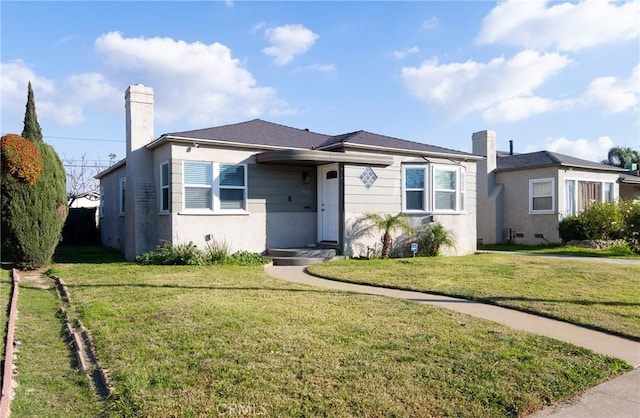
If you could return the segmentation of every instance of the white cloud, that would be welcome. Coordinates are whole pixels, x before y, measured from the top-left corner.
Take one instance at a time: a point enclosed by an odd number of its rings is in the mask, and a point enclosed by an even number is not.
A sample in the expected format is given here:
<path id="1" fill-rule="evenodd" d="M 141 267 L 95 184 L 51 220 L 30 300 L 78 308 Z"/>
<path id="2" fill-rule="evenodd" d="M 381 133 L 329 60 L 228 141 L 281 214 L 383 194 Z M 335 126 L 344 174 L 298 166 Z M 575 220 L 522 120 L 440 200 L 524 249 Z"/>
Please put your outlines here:
<path id="1" fill-rule="evenodd" d="M 640 36 L 639 14 L 640 2 L 636 0 L 621 3 L 598 0 L 584 0 L 577 3 L 553 3 L 549 5 L 547 0 L 508 0 L 498 4 L 484 19 L 477 41 L 483 44 L 491 44 L 496 43 L 514 45 L 534 49 L 555 49 L 567 51 L 577 51 L 598 45 L 631 40 Z"/>
<path id="2" fill-rule="evenodd" d="M 595 162 L 600 162 L 605 159 L 610 148 L 614 146 L 613 140 L 607 136 L 603 136 L 594 140 L 584 139 L 571 140 L 564 137 L 556 138 L 549 138 L 545 140 L 545 149 L 549 151 L 556 152 Z"/>
<path id="3" fill-rule="evenodd" d="M 422 25 L 422 28 L 428 30 L 436 28 L 439 24 L 439 20 L 434 16 L 433 16 L 430 18 L 425 20 Z"/>
<path id="4" fill-rule="evenodd" d="M 394 57 L 398 59 L 402 59 L 409 55 L 415 54 L 419 52 L 420 52 L 420 48 L 416 46 L 412 46 L 414 47 L 407 47 L 402 50 L 396 51 L 393 52 Z"/>
<path id="5" fill-rule="evenodd" d="M 451 117 L 458 118 L 474 111 L 485 111 L 503 102 L 515 99 L 530 98 L 520 103 L 526 104 L 530 112 L 540 108 L 541 104 L 531 100 L 534 91 L 548 79 L 570 63 L 570 59 L 558 53 L 540 53 L 536 51 L 526 50 L 520 52 L 509 59 L 502 57 L 496 58 L 486 63 L 477 62 L 472 60 L 462 63 L 439 64 L 436 59 L 423 62 L 419 67 L 403 67 L 401 77 L 409 93 L 422 101 L 438 105 Z M 497 109 L 489 112 L 492 118 L 496 115 Z"/>
<path id="6" fill-rule="evenodd" d="M 260 30 L 266 26 L 266 22 L 262 21 L 260 21 L 252 27 L 252 33 L 258 32 Z"/>
<path id="7" fill-rule="evenodd" d="M 293 60 L 295 56 L 305 53 L 312 47 L 319 36 L 312 31 L 300 24 L 294 24 L 265 29 L 265 38 L 272 45 L 262 50 L 264 54 L 274 57 L 274 64 L 281 66 L 285 65 Z"/>
<path id="8" fill-rule="evenodd" d="M 155 110 L 158 120 L 165 122 L 182 119 L 188 120 L 191 124 L 207 126 L 236 120 L 240 118 L 252 118 L 271 112 L 285 112 L 288 105 L 277 98 L 275 89 L 268 87 L 259 87 L 250 72 L 244 68 L 239 60 L 232 57 L 230 48 L 219 43 L 205 44 L 200 42 L 188 43 L 167 38 L 124 38 L 120 33 L 112 32 L 99 37 L 94 44 L 103 61 L 105 77 L 113 84 L 123 86 L 139 82 L 153 87 L 156 93 L 156 105 Z"/>
<path id="9" fill-rule="evenodd" d="M 618 113 L 630 109 L 637 109 L 639 101 L 640 91 L 640 64 L 633 69 L 629 78 L 620 80 L 615 77 L 601 77 L 592 81 L 584 95 L 584 99 L 588 102 L 593 102 L 601 104 L 611 113 Z"/>
<path id="10" fill-rule="evenodd" d="M 60 89 L 54 81 L 37 75 L 33 69 L 21 60 L 17 60 L 0 64 L 0 96 L 2 96 L 2 112 L 4 117 L 13 119 L 17 118 L 22 119 L 27 98 L 27 85 L 30 80 L 36 100 L 36 111 L 40 122 L 50 122 L 59 126 L 70 126 L 81 122 L 84 118 L 81 105 L 75 101 L 73 97 L 66 94 L 65 88 Z"/>
<path id="11" fill-rule="evenodd" d="M 483 113 L 483 120 L 488 123 L 501 122 L 515 122 L 536 115 L 563 108 L 567 108 L 571 107 L 573 101 L 569 100 L 563 101 L 556 101 L 549 99 L 536 96 L 530 96 L 526 97 L 518 97 L 509 99 L 498 103 L 487 109 Z"/>

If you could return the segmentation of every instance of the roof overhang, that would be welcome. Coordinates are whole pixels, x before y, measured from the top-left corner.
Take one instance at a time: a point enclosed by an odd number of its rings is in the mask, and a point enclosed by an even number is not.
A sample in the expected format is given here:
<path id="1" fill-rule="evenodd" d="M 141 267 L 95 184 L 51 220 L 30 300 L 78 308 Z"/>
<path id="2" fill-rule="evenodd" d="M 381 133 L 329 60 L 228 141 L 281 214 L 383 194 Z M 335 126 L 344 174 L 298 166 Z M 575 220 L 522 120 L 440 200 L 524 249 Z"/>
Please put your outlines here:
<path id="1" fill-rule="evenodd" d="M 335 152 L 314 150 L 305 150 L 287 149 L 285 150 L 267 151 L 256 155 L 256 162 L 270 164 L 299 165 L 319 165 L 331 163 L 344 163 L 375 166 L 388 166 L 393 164 L 393 156 L 353 154 L 347 154 L 339 152 Z"/>
<path id="2" fill-rule="evenodd" d="M 618 182 L 624 184 L 639 184 L 640 186 L 640 176 L 633 175 L 627 174 L 621 174 L 619 178 Z"/>
<path id="3" fill-rule="evenodd" d="M 422 150 L 413 150 L 401 148 L 395 148 L 371 145 L 349 143 L 347 142 L 340 142 L 328 146 L 320 147 L 317 149 L 324 150 L 351 149 L 359 151 L 368 151 L 382 153 L 380 152 L 407 155 L 415 155 L 428 157 L 452 159 L 467 161 L 477 161 L 482 160 L 485 158 L 474 154 L 460 153 L 451 153 Z"/>
<path id="4" fill-rule="evenodd" d="M 497 172 L 524 171 L 535 169 L 547 168 L 552 167 L 556 167 L 559 169 L 578 169 L 587 171 L 591 171 L 608 172 L 612 174 L 620 174 L 620 172 L 625 170 L 619 168 L 613 167 L 603 167 L 603 168 L 585 165 L 574 164 L 556 163 L 551 163 L 549 164 L 543 164 L 519 167 L 497 168 L 493 171 Z"/>
<path id="5" fill-rule="evenodd" d="M 286 148 L 278 146 L 245 143 L 211 139 L 205 139 L 191 138 L 168 135 L 163 135 L 145 146 L 148 149 L 154 149 L 165 143 L 170 142 L 193 146 L 213 146 L 250 149 L 257 150 L 261 150 L 272 149 L 276 150 L 283 149 L 290 149 L 290 147 Z"/>
<path id="6" fill-rule="evenodd" d="M 99 180 L 100 179 L 105 176 L 117 170 L 126 165 L 126 159 L 122 159 L 94 176 L 94 178 Z"/>

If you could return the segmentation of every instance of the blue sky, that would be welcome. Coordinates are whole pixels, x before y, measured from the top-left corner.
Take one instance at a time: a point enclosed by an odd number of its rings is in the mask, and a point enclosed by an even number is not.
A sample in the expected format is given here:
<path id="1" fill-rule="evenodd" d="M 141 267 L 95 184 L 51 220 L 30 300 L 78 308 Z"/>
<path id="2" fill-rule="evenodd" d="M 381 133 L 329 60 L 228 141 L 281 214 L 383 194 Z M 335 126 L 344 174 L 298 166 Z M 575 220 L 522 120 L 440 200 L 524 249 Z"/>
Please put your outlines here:
<path id="1" fill-rule="evenodd" d="M 559 2 L 530 0 L 497 2 L 203 2 L 1 2 L 1 133 L 21 133 L 28 79 L 33 83 L 38 115 L 45 138 L 65 159 L 78 159 L 82 154 L 105 165 L 111 153 L 124 157 L 124 91 L 129 84 L 141 83 L 155 88 L 155 134 L 202 128 L 257 118 L 330 135 L 363 130 L 470 152 L 472 132 L 491 128 L 497 132 L 499 149 L 508 149 L 508 140 L 514 140 L 516 153 L 546 149 L 598 161 L 615 145 L 640 148 L 640 24 L 640 1 L 613 2 L 599 1 Z"/>

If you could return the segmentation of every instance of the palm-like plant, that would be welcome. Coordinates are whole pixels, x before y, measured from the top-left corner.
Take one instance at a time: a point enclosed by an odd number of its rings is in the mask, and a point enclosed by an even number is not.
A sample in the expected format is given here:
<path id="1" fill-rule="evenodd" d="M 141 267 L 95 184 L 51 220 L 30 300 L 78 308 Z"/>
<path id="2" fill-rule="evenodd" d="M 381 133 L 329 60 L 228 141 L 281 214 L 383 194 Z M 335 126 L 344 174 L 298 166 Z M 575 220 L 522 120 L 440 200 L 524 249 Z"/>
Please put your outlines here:
<path id="1" fill-rule="evenodd" d="M 413 232 L 412 228 L 407 223 L 407 214 L 399 213 L 395 215 L 387 214 L 382 215 L 374 213 L 365 214 L 364 219 L 372 223 L 374 227 L 384 232 L 381 239 L 382 245 L 382 258 L 385 259 L 389 257 L 393 243 L 392 232 L 398 229 L 400 229 L 412 234 Z"/>
<path id="2" fill-rule="evenodd" d="M 624 147 L 616 146 L 611 148 L 608 152 L 607 159 L 602 161 L 603 164 L 624 168 L 626 164 L 633 163 L 640 163 L 640 153 L 632 148 L 630 147 Z"/>

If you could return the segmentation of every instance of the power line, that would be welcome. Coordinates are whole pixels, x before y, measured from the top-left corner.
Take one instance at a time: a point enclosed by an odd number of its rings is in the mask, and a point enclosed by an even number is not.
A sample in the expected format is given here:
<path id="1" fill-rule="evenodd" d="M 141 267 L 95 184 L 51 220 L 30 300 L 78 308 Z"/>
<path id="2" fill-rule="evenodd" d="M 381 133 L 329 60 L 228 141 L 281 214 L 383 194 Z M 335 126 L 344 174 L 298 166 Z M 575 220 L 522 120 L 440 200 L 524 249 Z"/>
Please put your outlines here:
<path id="1" fill-rule="evenodd" d="M 92 138 L 72 137 L 50 136 L 44 136 L 44 138 L 57 139 L 73 140 L 86 141 L 107 142 L 125 142 L 125 140 L 106 139 L 100 138 Z"/>

